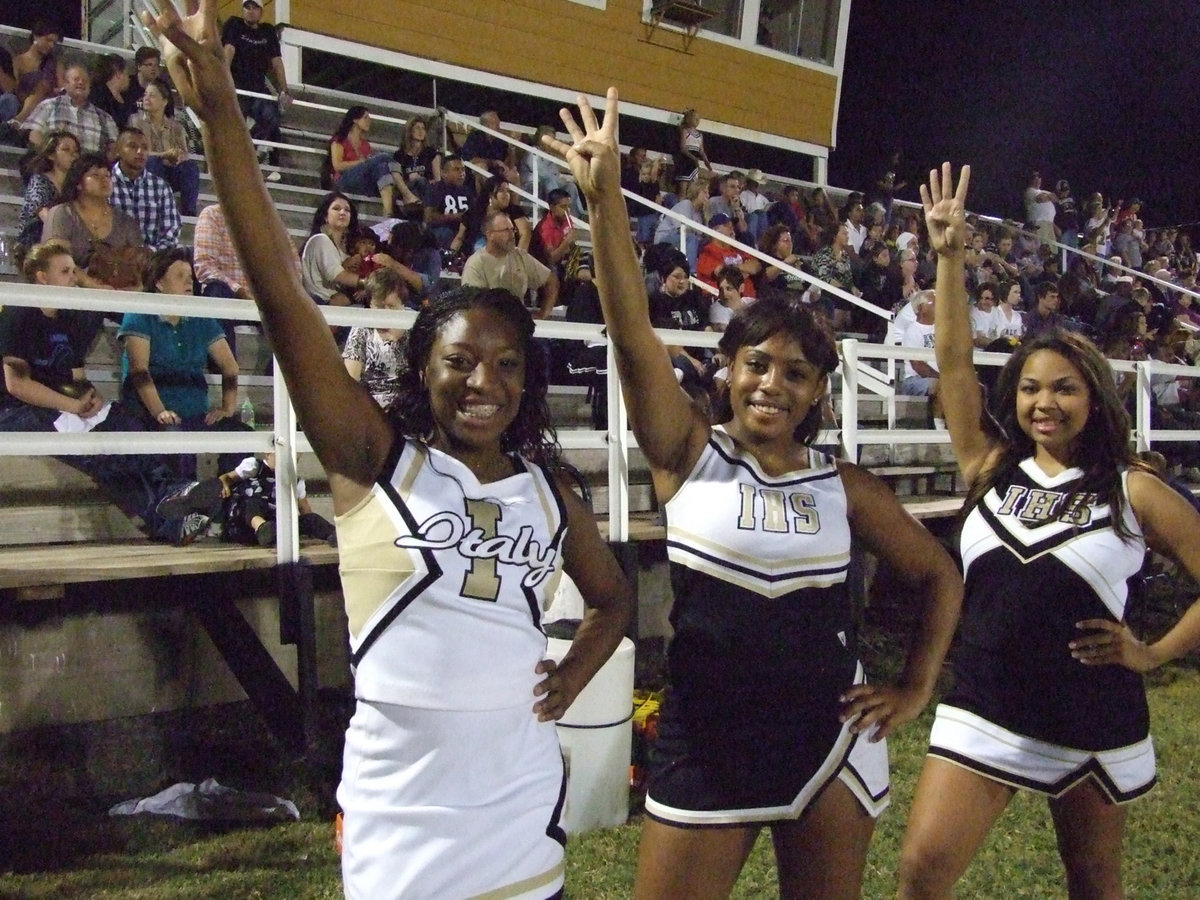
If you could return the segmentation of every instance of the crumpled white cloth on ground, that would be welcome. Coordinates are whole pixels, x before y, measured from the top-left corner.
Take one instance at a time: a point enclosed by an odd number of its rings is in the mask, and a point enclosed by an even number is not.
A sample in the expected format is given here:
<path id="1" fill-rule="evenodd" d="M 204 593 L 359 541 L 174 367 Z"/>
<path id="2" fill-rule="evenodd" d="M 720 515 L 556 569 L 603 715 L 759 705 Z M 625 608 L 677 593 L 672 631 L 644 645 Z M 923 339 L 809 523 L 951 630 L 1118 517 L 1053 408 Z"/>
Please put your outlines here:
<path id="1" fill-rule="evenodd" d="M 128 800 L 113 806 L 109 811 L 109 816 L 148 814 L 170 816 L 191 820 L 228 821 L 283 821 L 300 819 L 299 811 L 293 802 L 264 792 L 246 792 L 220 785 L 215 779 L 209 778 L 198 785 L 191 783 L 178 783 L 150 797 Z"/>

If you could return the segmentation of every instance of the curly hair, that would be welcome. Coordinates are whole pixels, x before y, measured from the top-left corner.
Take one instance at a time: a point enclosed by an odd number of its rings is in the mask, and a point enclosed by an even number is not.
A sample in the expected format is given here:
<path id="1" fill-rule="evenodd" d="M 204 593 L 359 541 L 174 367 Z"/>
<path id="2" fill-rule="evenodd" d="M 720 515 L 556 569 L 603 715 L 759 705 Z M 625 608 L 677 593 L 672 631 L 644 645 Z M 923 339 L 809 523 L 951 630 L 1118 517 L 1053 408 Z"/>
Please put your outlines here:
<path id="1" fill-rule="evenodd" d="M 548 380 L 545 352 L 540 343 L 534 340 L 534 322 L 529 312 L 515 295 L 504 289 L 461 288 L 441 295 L 422 308 L 405 339 L 405 364 L 398 380 L 398 395 L 389 411 L 398 431 L 408 437 L 428 442 L 435 432 L 434 414 L 423 375 L 435 342 L 443 327 L 456 316 L 470 309 L 489 309 L 505 319 L 516 330 L 524 354 L 525 377 L 520 406 L 514 419 L 501 437 L 501 452 L 517 453 L 538 464 L 556 466 L 561 453 L 547 400 Z"/>
<path id="2" fill-rule="evenodd" d="M 740 348 L 757 345 L 780 333 L 796 340 L 800 345 L 805 358 L 817 367 L 825 377 L 835 370 L 838 364 L 836 344 L 828 328 L 804 306 L 788 301 L 785 297 L 769 296 L 760 299 L 740 313 L 734 315 L 726 327 L 718 346 L 721 353 L 730 360 L 731 369 Z M 817 438 L 823 419 L 823 404 L 815 404 L 794 431 L 794 440 L 810 447 Z M 728 421 L 734 414 L 726 391 L 716 414 L 716 421 Z"/>
<path id="3" fill-rule="evenodd" d="M 1059 516 L 1069 515 L 1089 494 L 1107 502 L 1115 532 L 1125 540 L 1133 537 L 1123 519 L 1125 503 L 1121 473 L 1127 469 L 1152 470 L 1137 458 L 1129 445 L 1130 421 L 1119 394 L 1116 381 L 1107 360 L 1093 343 L 1077 333 L 1055 328 L 1021 344 L 1003 367 L 997 380 L 995 399 L 991 407 L 1003 436 L 1001 457 L 971 485 L 963 507 L 964 513 L 972 509 L 993 486 L 1011 475 L 1023 460 L 1033 455 L 1036 449 L 1033 439 L 1020 427 L 1016 407 L 1017 391 L 1025 364 L 1034 353 L 1045 350 L 1059 354 L 1078 371 L 1087 388 L 1089 403 L 1089 415 L 1083 429 L 1076 439 L 1074 465 L 1085 473 L 1078 487 L 1059 507 Z"/>

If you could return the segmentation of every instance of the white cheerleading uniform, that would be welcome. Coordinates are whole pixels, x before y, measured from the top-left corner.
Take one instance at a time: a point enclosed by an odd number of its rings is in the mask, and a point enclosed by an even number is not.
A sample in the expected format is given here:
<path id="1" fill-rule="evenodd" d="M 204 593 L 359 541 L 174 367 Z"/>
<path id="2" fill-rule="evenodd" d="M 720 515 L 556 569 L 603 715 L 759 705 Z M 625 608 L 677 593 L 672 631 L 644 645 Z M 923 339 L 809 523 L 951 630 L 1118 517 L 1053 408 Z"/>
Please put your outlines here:
<path id="1" fill-rule="evenodd" d="M 1133 538 L 1125 540 L 1115 531 L 1106 499 L 1084 494 L 1071 501 L 1084 474 L 1076 467 L 1050 477 L 1028 458 L 985 495 L 964 521 L 961 542 L 966 588 L 959 643 L 954 656 L 955 686 L 938 710 L 931 736 L 931 754 L 1008 784 L 1056 797 L 1091 777 L 1113 802 L 1125 802 L 1148 792 L 1155 784 L 1155 764 L 1142 676 L 1119 665 L 1087 666 L 1072 658 L 1069 643 L 1083 634 L 1074 624 L 1085 619 L 1126 619 L 1129 581 L 1140 571 L 1147 546 L 1128 500 L 1127 473 L 1122 474 L 1124 527 Z"/>
<path id="2" fill-rule="evenodd" d="M 852 549 L 846 498 L 837 465 L 813 451 L 810 468 L 771 477 L 718 426 L 685 483 L 666 505 L 668 550 L 675 599 L 672 615 L 674 634 L 669 652 L 670 682 L 650 771 L 647 814 L 676 826 L 737 825 L 797 818 L 832 779 L 843 780 L 871 815 L 878 815 L 889 803 L 886 746 L 852 734 L 839 720 L 841 692 L 864 678 L 851 642 L 851 612 L 845 584 Z"/>
<path id="3" fill-rule="evenodd" d="M 479 896 L 544 900 L 562 889 L 564 834 L 559 823 L 565 782 L 554 722 L 539 723 L 533 710 L 536 664 L 545 657 L 546 639 L 539 623 L 557 585 L 567 524 L 565 507 L 551 477 L 541 468 L 514 456 L 514 476 L 482 485 L 463 462 L 421 443 L 397 437 L 393 455 L 368 496 L 337 520 L 343 590 L 349 626 L 357 708 L 347 733 L 343 778 L 337 796 L 344 812 L 343 875 L 347 897 L 451 900 Z"/>

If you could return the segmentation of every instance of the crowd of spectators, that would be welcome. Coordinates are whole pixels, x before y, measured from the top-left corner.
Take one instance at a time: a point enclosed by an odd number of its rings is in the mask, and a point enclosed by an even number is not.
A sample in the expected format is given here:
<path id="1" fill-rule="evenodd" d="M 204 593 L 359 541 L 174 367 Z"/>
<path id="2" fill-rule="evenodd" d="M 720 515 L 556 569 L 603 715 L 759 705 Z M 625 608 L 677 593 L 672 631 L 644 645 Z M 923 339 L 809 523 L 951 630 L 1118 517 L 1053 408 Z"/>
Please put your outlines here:
<path id="1" fill-rule="evenodd" d="M 370 109 L 354 105 L 329 139 L 323 173 L 330 191 L 316 206 L 308 239 L 290 261 L 318 304 L 415 308 L 437 294 L 449 274 L 469 286 L 508 287 L 543 318 L 561 304 L 571 320 L 596 321 L 592 271 L 578 190 L 562 167 L 503 139 L 498 113 L 485 109 L 476 128 L 434 127 L 434 119 L 412 116 L 393 154 L 372 149 Z M 808 306 L 837 332 L 915 347 L 930 347 L 935 265 L 919 210 L 895 201 L 904 187 L 898 154 L 869 190 L 836 197 L 825 189 L 772 183 L 759 169 L 714 173 L 694 109 L 682 115 L 677 145 L 664 154 L 632 147 L 622 171 L 623 188 L 674 213 L 668 216 L 629 200 L 631 237 L 642 252 L 654 324 L 682 330 L 722 330 L 736 312 L 766 295 Z M 0 56 L 0 139 L 29 144 L 21 169 L 27 183 L 17 239 L 18 255 L 46 240 L 62 241 L 74 263 L 73 283 L 91 287 L 162 290 L 161 279 L 147 276 L 152 253 L 201 296 L 250 299 L 250 286 L 232 246 L 219 205 L 200 206 L 195 137 L 185 125 L 157 49 L 139 48 L 132 61 L 113 53 L 87 63 L 59 54 L 60 33 L 39 23 L 22 54 Z M 1196 290 L 1197 256 L 1186 231 L 1145 228 L 1139 199 L 1109 205 L 1099 193 L 1077 203 L 1065 179 L 1044 190 L 1040 173 L 1033 172 L 1022 195 L 1025 222 L 972 219 L 967 264 L 976 346 L 999 351 L 1052 327 L 1088 333 L 1113 358 L 1195 361 L 1200 355 L 1200 303 L 1168 286 Z M 229 20 L 222 35 L 237 86 L 277 98 L 243 97 L 247 124 L 273 164 L 288 95 L 276 30 L 261 23 L 261 5 L 245 0 L 242 17 Z M 387 403 L 386 375 L 397 359 L 398 333 L 355 329 L 347 346 L 347 366 Z M 193 398 L 181 414 L 154 392 L 158 379 L 129 386 L 122 399 L 152 425 L 234 421 L 228 391 L 216 412 Z M 168 375 L 198 386 L 196 364 L 207 363 L 227 378 L 236 372 L 234 322 L 208 323 L 187 372 Z M 724 359 L 701 347 L 671 346 L 681 384 L 695 395 L 719 388 Z M 1173 377 L 1154 384 L 1156 421 L 1200 422 L 1200 391 Z M 919 361 L 901 367 L 896 390 L 930 398 L 931 419 L 939 422 L 936 367 Z M 121 332 L 141 369 L 158 329 L 179 329 L 179 323 L 138 321 Z M 558 353 L 558 376 L 581 371 L 603 380 L 603 364 L 587 346 Z M 371 229 L 359 226 L 359 198 L 377 194 L 385 217 Z M 181 246 L 182 218 L 197 217 L 193 251 Z M 544 124 L 529 139 L 533 146 L 556 129 Z M 1054 241 L 1088 254 L 1062 257 Z M 531 206 L 517 189 L 536 194 L 545 206 Z M 1186 466 L 1200 478 L 1200 457 Z M 593 406 L 602 424 L 603 397 Z"/>

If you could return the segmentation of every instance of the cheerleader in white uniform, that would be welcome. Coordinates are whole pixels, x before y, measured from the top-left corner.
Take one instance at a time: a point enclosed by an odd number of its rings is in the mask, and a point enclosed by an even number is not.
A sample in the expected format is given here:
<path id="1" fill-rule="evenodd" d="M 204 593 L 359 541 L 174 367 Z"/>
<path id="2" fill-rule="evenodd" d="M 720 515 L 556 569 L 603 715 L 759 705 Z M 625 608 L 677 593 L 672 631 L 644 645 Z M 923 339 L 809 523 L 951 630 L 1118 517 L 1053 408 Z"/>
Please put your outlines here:
<path id="1" fill-rule="evenodd" d="M 562 895 L 564 835 L 558 821 L 565 785 L 554 723 L 618 645 L 629 618 L 632 593 L 587 508 L 553 473 L 556 451 L 546 403 L 545 369 L 529 315 L 519 299 L 504 291 L 458 292 L 422 309 L 409 333 L 407 368 L 388 414 L 346 373 L 328 326 L 288 265 L 289 239 L 265 190 L 221 50 L 212 0 L 182 22 L 167 0 L 158 19 L 144 18 L 166 40 L 166 61 L 187 102 L 203 119 L 207 156 L 230 231 L 249 274 L 266 333 L 304 428 L 328 475 L 338 526 L 342 573 L 358 703 L 347 737 L 340 801 L 344 807 L 343 877 L 347 897 L 446 900 L 481 896 L 541 900 Z M 546 661 L 541 615 L 561 570 L 571 574 L 590 608 L 563 662 Z"/>
<path id="2" fill-rule="evenodd" d="M 1155 763 L 1141 674 L 1187 652 L 1200 642 L 1200 606 L 1194 606 L 1157 642 L 1146 645 L 1126 625 L 1129 580 L 1138 574 L 1147 545 L 1174 558 L 1195 576 L 1200 573 L 1200 519 L 1190 505 L 1131 455 L 1128 423 L 1109 364 L 1089 341 L 1070 332 L 1050 332 L 1020 346 L 1000 373 L 995 400 L 999 423 L 986 419 L 975 371 L 964 272 L 965 200 L 970 169 L 964 167 L 956 190 L 948 163 L 922 189 L 930 240 L 938 254 L 936 349 L 952 446 L 969 485 L 961 542 L 966 585 L 961 637 L 954 661 L 956 684 L 938 709 L 902 852 L 900 896 L 907 898 L 947 897 L 1018 787 L 1048 797 L 1071 898 L 1121 898 L 1121 862 L 1126 802 L 1146 793 L 1155 784 Z"/>
<path id="3" fill-rule="evenodd" d="M 679 387 L 665 348 L 653 331 L 620 188 L 616 91 L 610 89 L 603 127 L 581 100 L 582 127 L 564 110 L 573 145 L 546 142 L 565 157 L 588 201 L 599 293 L 635 435 L 650 464 L 657 495 L 665 507 L 675 603 L 669 686 L 650 781 L 635 897 L 698 899 L 728 896 L 760 829 L 772 829 L 782 897 L 850 898 L 859 896 L 866 851 L 876 816 L 887 803 L 885 734 L 920 711 L 928 700 L 957 618 L 962 583 L 947 554 L 878 480 L 856 466 L 832 461 L 809 449 L 821 426 L 821 409 L 838 356 L 830 335 L 801 307 L 763 299 L 729 322 L 721 347 L 730 360 L 729 393 L 732 409 L 723 426 L 712 427 Z M 845 581 L 852 537 L 910 579 L 926 605 L 904 674 L 896 686 L 866 685 L 853 643 Z"/>

